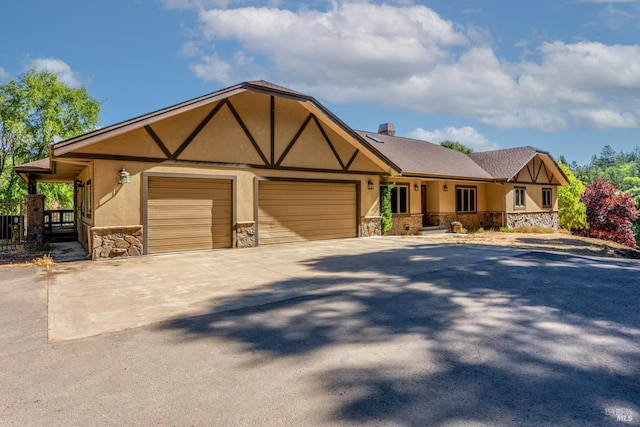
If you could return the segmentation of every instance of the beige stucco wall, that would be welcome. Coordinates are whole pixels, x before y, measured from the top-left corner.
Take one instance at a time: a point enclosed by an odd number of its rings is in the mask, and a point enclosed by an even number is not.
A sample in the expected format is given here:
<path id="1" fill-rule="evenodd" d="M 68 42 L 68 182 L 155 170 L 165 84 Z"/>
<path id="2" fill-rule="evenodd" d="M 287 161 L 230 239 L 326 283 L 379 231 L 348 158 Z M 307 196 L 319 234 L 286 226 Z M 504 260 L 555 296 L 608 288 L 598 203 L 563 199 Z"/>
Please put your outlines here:
<path id="1" fill-rule="evenodd" d="M 456 209 L 456 186 L 475 187 L 477 192 L 477 212 L 489 212 L 502 211 L 504 204 L 503 185 L 500 183 L 490 183 L 447 180 L 427 180 L 404 178 L 392 178 L 391 182 L 409 185 L 410 209 L 410 214 L 414 214 L 421 213 L 421 190 L 415 191 L 415 186 L 427 185 L 427 212 L 432 213 L 455 213 Z"/>
<path id="2" fill-rule="evenodd" d="M 375 175 L 362 175 L 274 170 L 238 169 L 217 167 L 159 164 L 136 162 L 123 162 L 103 160 L 96 160 L 94 166 L 97 185 L 94 185 L 94 225 L 99 227 L 106 226 L 118 226 L 142 224 L 142 211 L 143 205 L 142 192 L 143 172 L 197 175 L 236 177 L 237 222 L 255 221 L 254 178 L 273 177 L 305 179 L 360 181 L 360 216 L 379 216 L 379 177 Z M 131 182 L 127 184 L 117 184 L 117 174 L 123 165 L 131 175 Z M 368 190 L 368 180 L 374 181 L 374 190 Z"/>
<path id="3" fill-rule="evenodd" d="M 548 185 L 521 183 L 507 183 L 505 186 L 505 200 L 506 212 L 512 213 L 523 212 L 531 212 L 554 211 L 558 211 L 557 196 L 557 187 L 554 185 Z M 524 188 L 526 197 L 525 200 L 525 209 L 515 209 L 514 204 L 514 188 Z M 542 192 L 543 188 L 549 188 L 552 192 L 552 207 L 543 207 L 542 200 Z"/>

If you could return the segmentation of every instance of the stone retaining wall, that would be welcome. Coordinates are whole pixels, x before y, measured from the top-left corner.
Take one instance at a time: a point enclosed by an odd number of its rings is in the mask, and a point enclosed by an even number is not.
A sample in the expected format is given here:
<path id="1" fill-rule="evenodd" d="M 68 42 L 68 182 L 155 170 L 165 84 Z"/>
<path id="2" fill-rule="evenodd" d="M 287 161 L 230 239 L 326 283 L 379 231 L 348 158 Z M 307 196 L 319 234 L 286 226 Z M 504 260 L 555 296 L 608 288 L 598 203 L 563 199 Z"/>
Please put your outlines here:
<path id="1" fill-rule="evenodd" d="M 493 228 L 496 229 L 502 227 L 502 212 L 482 212 L 480 213 L 467 214 L 451 213 L 427 214 L 427 220 L 429 224 L 436 226 L 450 227 L 451 222 L 455 221 L 459 221 L 465 229 L 472 230 L 480 228 L 489 229 Z"/>
<path id="2" fill-rule="evenodd" d="M 398 216 L 394 215 L 392 219 L 392 227 L 388 234 L 393 235 L 415 235 L 419 234 L 422 228 L 422 222 L 423 218 L 422 214 L 416 214 L 412 215 L 406 215 Z"/>
<path id="3" fill-rule="evenodd" d="M 93 260 L 109 258 L 139 256 L 143 254 L 143 246 L 142 241 L 143 229 L 142 225 L 137 225 L 133 226 L 113 227 L 94 227 L 91 229 L 92 251 L 91 255 Z"/>
<path id="4" fill-rule="evenodd" d="M 256 230 L 254 221 L 250 221 L 246 222 L 238 222 L 236 226 L 236 248 L 246 248 L 255 246 L 255 236 Z"/>
<path id="5" fill-rule="evenodd" d="M 550 228 L 557 230 L 559 225 L 558 222 L 558 212 L 523 212 L 519 213 L 507 213 L 507 227 L 511 228 L 528 227 L 533 226 L 537 227 Z"/>
<path id="6" fill-rule="evenodd" d="M 364 237 L 381 236 L 381 216 L 367 216 L 365 217 L 361 217 L 360 226 L 360 237 Z"/>

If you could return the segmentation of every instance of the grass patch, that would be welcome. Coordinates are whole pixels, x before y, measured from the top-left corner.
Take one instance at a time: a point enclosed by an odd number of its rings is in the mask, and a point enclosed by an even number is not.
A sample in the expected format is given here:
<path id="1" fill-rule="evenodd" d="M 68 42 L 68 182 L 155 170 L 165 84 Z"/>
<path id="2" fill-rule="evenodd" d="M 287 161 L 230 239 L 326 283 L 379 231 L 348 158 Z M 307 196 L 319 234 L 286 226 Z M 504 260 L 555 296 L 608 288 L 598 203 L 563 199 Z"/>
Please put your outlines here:
<path id="1" fill-rule="evenodd" d="M 555 234 L 557 231 L 552 228 L 536 226 L 526 226 L 524 227 L 510 228 L 506 227 L 502 227 L 498 230 L 501 232 L 508 233 L 521 233 L 544 234 Z"/>
<path id="2" fill-rule="evenodd" d="M 34 265 L 39 266 L 46 267 L 48 270 L 55 262 L 52 257 L 48 254 L 44 254 L 44 255 L 40 257 L 35 259 L 33 262 Z"/>

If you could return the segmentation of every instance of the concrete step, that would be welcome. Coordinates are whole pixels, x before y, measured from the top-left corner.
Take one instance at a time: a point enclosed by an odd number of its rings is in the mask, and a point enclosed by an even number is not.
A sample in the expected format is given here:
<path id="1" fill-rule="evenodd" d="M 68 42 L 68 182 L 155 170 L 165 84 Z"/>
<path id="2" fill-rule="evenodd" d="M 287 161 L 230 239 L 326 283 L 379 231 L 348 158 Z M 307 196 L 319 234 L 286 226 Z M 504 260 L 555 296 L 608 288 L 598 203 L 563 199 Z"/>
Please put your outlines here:
<path id="1" fill-rule="evenodd" d="M 425 226 L 427 227 L 422 227 L 420 234 L 424 236 L 425 235 L 441 234 L 449 231 L 448 228 L 441 226 Z"/>

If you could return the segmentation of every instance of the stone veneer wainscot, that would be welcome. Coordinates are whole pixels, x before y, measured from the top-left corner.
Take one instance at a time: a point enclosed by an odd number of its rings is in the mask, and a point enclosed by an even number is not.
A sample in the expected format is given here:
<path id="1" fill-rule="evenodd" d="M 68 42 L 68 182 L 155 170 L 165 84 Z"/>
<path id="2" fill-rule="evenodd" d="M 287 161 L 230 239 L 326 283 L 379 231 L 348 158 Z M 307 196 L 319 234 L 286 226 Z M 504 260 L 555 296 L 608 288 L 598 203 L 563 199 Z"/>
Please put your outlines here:
<path id="1" fill-rule="evenodd" d="M 110 258 L 139 256 L 143 254 L 142 236 L 143 232 L 143 225 L 133 225 L 135 226 L 111 227 L 93 227 L 91 230 L 92 244 L 91 242 L 92 250 L 91 255 L 93 260 Z"/>
<path id="2" fill-rule="evenodd" d="M 361 218 L 360 227 L 360 237 L 364 237 L 381 236 L 381 216 L 366 216 Z"/>
<path id="3" fill-rule="evenodd" d="M 236 248 L 246 248 L 255 246 L 255 234 L 256 230 L 254 221 L 249 221 L 245 222 L 238 222 L 236 226 Z"/>
<path id="4" fill-rule="evenodd" d="M 511 228 L 528 227 L 532 226 L 536 227 L 551 228 L 557 231 L 559 226 L 558 217 L 558 212 L 524 212 L 520 213 L 507 213 L 507 227 Z"/>

